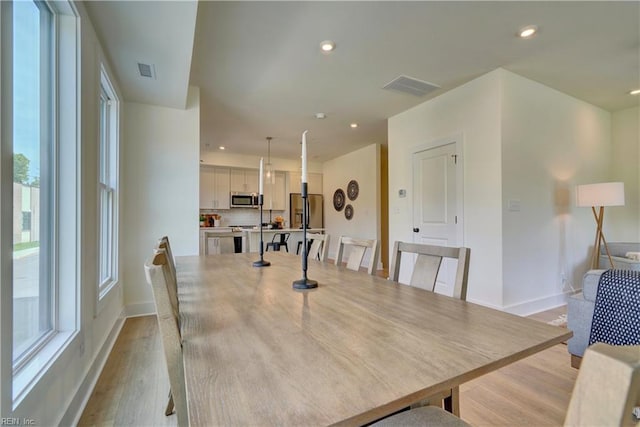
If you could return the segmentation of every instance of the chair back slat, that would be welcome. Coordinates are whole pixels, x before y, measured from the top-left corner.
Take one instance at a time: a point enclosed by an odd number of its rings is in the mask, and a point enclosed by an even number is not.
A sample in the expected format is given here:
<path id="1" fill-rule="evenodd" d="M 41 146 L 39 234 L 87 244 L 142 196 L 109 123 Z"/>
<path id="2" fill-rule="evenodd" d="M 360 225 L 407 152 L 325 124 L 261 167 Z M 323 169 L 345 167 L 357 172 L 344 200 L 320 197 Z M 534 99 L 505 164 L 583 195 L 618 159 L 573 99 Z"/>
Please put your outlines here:
<path id="1" fill-rule="evenodd" d="M 437 277 L 442 260 L 442 256 L 435 256 L 418 254 L 410 282 L 410 285 L 415 286 L 426 285 L 431 284 L 430 289 L 432 292 L 435 287 Z"/>
<path id="2" fill-rule="evenodd" d="M 419 286 L 434 291 L 438 274 L 443 258 L 456 259 L 457 261 L 456 277 L 453 286 L 453 297 L 466 301 L 470 253 L 470 249 L 465 247 L 448 247 L 432 245 L 419 244 L 396 241 L 394 244 L 390 269 L 390 279 L 397 282 L 399 279 L 401 261 L 403 253 L 409 253 L 418 254 L 411 277 L 410 284 L 413 286 Z"/>
<path id="3" fill-rule="evenodd" d="M 371 249 L 371 255 L 369 264 L 366 271 L 370 274 L 374 274 L 377 266 L 378 258 L 378 241 L 374 239 L 359 239 L 346 236 L 341 236 L 338 243 L 338 251 L 335 262 L 338 266 L 342 265 L 342 260 L 344 253 L 345 245 L 350 247 L 349 257 L 347 261 L 347 268 L 353 270 L 358 271 L 363 260 L 367 248 Z"/>
<path id="4" fill-rule="evenodd" d="M 177 425 L 182 426 L 188 426 L 188 408 L 186 398 L 186 392 L 180 330 L 178 318 L 173 309 L 170 299 L 164 266 L 168 263 L 166 252 L 158 251 L 152 258 L 145 263 L 145 274 L 148 282 L 152 288 L 157 313 L 158 325 L 162 340 L 162 344 L 170 383 L 171 393 L 177 416 Z"/>
<path id="5" fill-rule="evenodd" d="M 586 349 L 573 390 L 564 425 L 569 426 L 640 426 L 639 422 L 633 419 L 632 413 L 634 406 L 640 406 L 640 346 L 614 346 L 602 343 L 596 343 Z"/>
<path id="6" fill-rule="evenodd" d="M 306 238 L 311 241 L 311 245 L 309 249 L 308 256 L 309 259 L 318 259 L 322 262 L 326 262 L 328 254 L 328 250 L 330 238 L 329 234 L 308 233 Z"/>

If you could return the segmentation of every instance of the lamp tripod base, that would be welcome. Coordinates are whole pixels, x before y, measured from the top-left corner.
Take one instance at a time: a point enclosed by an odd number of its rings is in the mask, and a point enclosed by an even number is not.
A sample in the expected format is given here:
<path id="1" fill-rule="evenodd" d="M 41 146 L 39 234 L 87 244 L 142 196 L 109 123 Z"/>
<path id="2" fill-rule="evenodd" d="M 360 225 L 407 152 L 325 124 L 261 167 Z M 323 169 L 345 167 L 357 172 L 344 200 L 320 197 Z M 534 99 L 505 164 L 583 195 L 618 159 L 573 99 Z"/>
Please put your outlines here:
<path id="1" fill-rule="evenodd" d="M 317 281 L 305 278 L 303 278 L 293 282 L 293 285 L 292 285 L 294 289 L 311 289 L 316 288 L 318 287 L 318 283 Z"/>
<path id="2" fill-rule="evenodd" d="M 262 259 L 254 262 L 252 263 L 253 267 L 264 267 L 269 266 L 272 264 L 268 261 L 266 261 Z"/>

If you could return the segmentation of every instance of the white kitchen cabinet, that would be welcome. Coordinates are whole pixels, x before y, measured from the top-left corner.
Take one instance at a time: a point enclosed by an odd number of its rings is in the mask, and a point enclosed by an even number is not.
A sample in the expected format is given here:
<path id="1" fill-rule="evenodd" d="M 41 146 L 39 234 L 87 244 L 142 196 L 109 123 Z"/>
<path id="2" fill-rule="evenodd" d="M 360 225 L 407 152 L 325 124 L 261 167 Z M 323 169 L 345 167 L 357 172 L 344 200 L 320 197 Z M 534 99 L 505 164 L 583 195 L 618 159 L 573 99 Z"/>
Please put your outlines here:
<path id="1" fill-rule="evenodd" d="M 322 194 L 323 188 L 323 179 L 322 174 L 316 173 L 307 173 L 308 181 L 308 186 L 307 186 L 309 194 Z M 289 172 L 289 179 L 290 193 L 301 193 L 301 172 Z"/>
<path id="2" fill-rule="evenodd" d="M 206 166 L 200 166 L 200 209 L 230 209 L 230 172 L 229 168 Z"/>
<path id="3" fill-rule="evenodd" d="M 274 210 L 282 211 L 286 210 L 287 202 L 285 180 L 285 173 L 276 171 L 274 174 L 274 184 L 269 184 L 265 177 L 264 190 L 264 209 L 269 210 L 269 209 Z"/>
<path id="4" fill-rule="evenodd" d="M 258 193 L 259 188 L 259 171 L 256 169 L 231 169 L 230 174 L 230 191 L 234 192 L 249 193 Z"/>
<path id="5" fill-rule="evenodd" d="M 222 234 L 226 234 L 230 233 L 232 229 L 228 227 L 217 227 L 213 228 L 200 228 L 200 240 L 199 251 L 200 255 L 205 255 L 205 245 L 208 245 L 208 255 L 231 253 L 235 253 L 235 246 L 234 237 L 242 237 L 242 233 L 237 233 L 237 236 L 232 237 L 226 236 L 216 237 L 215 234 L 211 235 L 207 238 L 205 238 L 207 232 L 212 233 L 220 232 Z"/>

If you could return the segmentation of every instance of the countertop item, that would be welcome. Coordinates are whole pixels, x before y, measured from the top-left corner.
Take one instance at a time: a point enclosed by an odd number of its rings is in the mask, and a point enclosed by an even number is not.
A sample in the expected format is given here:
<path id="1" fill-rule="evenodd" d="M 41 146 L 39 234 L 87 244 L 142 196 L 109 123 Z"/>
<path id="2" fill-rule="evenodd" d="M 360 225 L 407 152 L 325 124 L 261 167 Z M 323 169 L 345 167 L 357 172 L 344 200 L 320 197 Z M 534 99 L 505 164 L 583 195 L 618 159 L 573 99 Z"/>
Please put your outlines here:
<path id="1" fill-rule="evenodd" d="M 452 388 L 562 342 L 573 335 L 569 330 L 395 282 L 309 259 L 308 277 L 320 283 L 314 291 L 293 291 L 292 282 L 301 278 L 300 256 L 277 252 L 267 252 L 271 267 L 254 268 L 255 253 L 225 254 L 207 258 L 194 256 L 176 258 L 177 267 L 189 280 L 178 281 L 182 296 L 189 296 L 180 301 L 185 376 L 191 425 L 363 425 L 408 406 L 421 399 Z M 248 400 L 269 404 L 247 404 Z"/>

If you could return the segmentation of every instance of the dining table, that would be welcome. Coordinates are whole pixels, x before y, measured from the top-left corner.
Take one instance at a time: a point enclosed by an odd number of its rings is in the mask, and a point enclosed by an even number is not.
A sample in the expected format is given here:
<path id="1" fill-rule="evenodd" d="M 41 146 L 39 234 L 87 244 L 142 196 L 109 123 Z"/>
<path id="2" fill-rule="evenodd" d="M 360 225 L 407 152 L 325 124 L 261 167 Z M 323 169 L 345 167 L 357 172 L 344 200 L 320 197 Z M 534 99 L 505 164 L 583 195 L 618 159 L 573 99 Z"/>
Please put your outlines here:
<path id="1" fill-rule="evenodd" d="M 267 267 L 253 267 L 258 254 L 248 253 L 176 257 L 188 416 L 191 426 L 288 426 L 363 425 L 393 413 L 425 398 L 448 390 L 564 341 L 573 335 L 569 330 L 483 306 L 327 263 L 308 259 L 307 277 L 318 282 L 318 288 L 300 291 L 292 288 L 292 282 L 303 277 L 301 257 L 283 252 L 267 252 L 264 258 L 272 264 Z M 473 281 L 468 287 L 473 292 Z"/>

